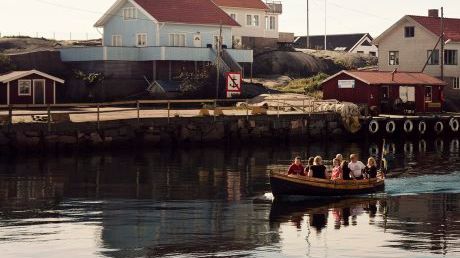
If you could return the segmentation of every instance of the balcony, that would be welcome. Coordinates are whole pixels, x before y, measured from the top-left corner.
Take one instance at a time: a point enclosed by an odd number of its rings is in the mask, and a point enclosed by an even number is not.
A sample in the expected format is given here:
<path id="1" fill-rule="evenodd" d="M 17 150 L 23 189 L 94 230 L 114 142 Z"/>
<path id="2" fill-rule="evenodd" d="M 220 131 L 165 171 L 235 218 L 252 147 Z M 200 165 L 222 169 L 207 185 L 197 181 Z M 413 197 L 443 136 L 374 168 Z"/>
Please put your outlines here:
<path id="1" fill-rule="evenodd" d="M 213 61 L 215 54 L 213 50 L 209 48 L 177 47 L 102 47 L 80 47 L 64 48 L 60 49 L 61 58 L 63 62 L 101 61 L 157 61 L 161 60 L 174 61 Z M 227 51 L 236 62 L 243 63 L 249 63 L 253 62 L 253 50 L 228 49 Z"/>
<path id="2" fill-rule="evenodd" d="M 283 10 L 282 2 L 280 1 L 267 0 L 266 3 L 266 5 L 270 8 L 269 13 L 278 14 L 282 14 Z"/>

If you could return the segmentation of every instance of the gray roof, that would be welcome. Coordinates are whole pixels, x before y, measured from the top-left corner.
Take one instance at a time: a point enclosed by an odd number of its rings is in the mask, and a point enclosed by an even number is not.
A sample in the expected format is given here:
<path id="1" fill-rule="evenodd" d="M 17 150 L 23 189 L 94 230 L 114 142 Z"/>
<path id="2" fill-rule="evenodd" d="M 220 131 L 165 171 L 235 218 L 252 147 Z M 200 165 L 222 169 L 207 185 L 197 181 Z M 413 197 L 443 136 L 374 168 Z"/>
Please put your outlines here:
<path id="1" fill-rule="evenodd" d="M 327 50 L 338 51 L 343 51 L 347 52 L 351 50 L 363 37 L 367 35 L 372 41 L 374 39 L 367 33 L 357 33 L 355 34 L 345 34 L 327 35 Z M 310 49 L 324 49 L 324 35 L 315 35 L 310 37 Z M 294 43 L 295 47 L 300 48 L 307 48 L 307 36 L 300 36 L 295 39 Z M 368 44 L 371 45 L 370 41 Z"/>

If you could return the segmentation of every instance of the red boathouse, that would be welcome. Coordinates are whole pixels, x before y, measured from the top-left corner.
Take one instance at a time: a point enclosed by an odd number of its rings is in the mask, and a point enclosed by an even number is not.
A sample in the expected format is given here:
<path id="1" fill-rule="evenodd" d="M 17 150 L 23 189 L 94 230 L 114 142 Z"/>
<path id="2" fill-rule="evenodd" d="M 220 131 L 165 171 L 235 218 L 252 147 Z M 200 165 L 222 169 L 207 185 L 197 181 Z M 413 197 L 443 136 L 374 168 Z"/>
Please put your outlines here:
<path id="1" fill-rule="evenodd" d="M 52 104 L 56 104 L 56 89 L 57 85 L 61 85 L 65 82 L 64 80 L 50 75 L 36 70 L 31 70 L 27 71 L 14 71 L 0 76 L 0 105 L 21 104 L 35 105 Z"/>
<path id="2" fill-rule="evenodd" d="M 442 92 L 446 83 L 432 76 L 423 73 L 407 72 L 359 71 L 341 71 L 322 82 L 323 92 L 323 99 L 335 99 L 339 101 L 351 102 L 359 105 L 363 105 L 382 113 L 399 113 L 405 111 L 409 111 L 419 113 L 438 112 L 442 112 L 443 97 Z"/>

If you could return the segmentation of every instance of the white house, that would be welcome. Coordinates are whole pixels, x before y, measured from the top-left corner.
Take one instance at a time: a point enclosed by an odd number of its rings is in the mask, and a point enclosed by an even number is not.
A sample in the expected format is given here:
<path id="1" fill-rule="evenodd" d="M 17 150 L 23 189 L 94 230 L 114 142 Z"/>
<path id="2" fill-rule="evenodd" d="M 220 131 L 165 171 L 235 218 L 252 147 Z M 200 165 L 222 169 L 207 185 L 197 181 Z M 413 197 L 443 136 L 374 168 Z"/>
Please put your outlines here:
<path id="1" fill-rule="evenodd" d="M 217 5 L 242 26 L 233 28 L 232 30 L 234 47 L 241 48 L 252 48 L 268 46 L 276 46 L 279 35 L 279 25 L 278 27 L 279 16 L 282 12 L 282 4 L 278 1 L 273 1 L 265 3 L 260 0 L 213 0 L 216 5 Z"/>
<path id="2" fill-rule="evenodd" d="M 203 62 L 214 62 L 216 58 L 215 46 L 220 33 L 222 34 L 222 43 L 224 50 L 224 62 L 237 63 L 252 63 L 253 59 L 252 50 L 238 50 L 232 49 L 232 29 L 241 27 L 238 23 L 210 0 L 117 0 L 111 8 L 96 22 L 95 27 L 103 28 L 103 45 L 99 47 L 85 47 L 63 48 L 61 52 L 61 57 L 64 62 L 113 61 L 123 61 L 152 62 L 153 79 L 157 79 L 164 71 L 168 71 L 167 78 L 171 79 L 174 74 L 185 67 L 197 67 Z M 228 64 L 228 67 L 235 67 L 235 65 Z"/>
<path id="3" fill-rule="evenodd" d="M 352 53 L 365 54 L 373 56 L 378 56 L 378 50 L 377 46 L 372 43 L 373 39 L 369 33 L 357 33 L 355 34 L 341 34 L 327 35 L 326 38 L 327 50 Z M 309 37 L 309 42 L 307 42 L 307 36 L 302 36 L 296 37 L 294 43 L 295 47 L 302 49 L 317 49 L 324 50 L 324 35 L 314 35 Z"/>

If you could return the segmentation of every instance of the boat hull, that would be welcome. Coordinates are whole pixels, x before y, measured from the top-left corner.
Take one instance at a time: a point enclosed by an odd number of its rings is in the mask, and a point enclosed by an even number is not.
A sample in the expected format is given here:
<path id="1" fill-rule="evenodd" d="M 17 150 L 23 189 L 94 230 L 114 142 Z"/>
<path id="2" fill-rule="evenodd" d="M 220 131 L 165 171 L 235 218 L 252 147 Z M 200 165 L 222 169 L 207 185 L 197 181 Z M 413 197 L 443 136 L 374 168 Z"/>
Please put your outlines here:
<path id="1" fill-rule="evenodd" d="M 273 194 L 275 197 L 286 196 L 339 196 L 354 195 L 374 193 L 379 192 L 384 190 L 384 179 L 361 180 L 335 181 L 320 179 L 293 177 L 291 177 L 284 175 L 270 175 L 270 182 Z"/>

